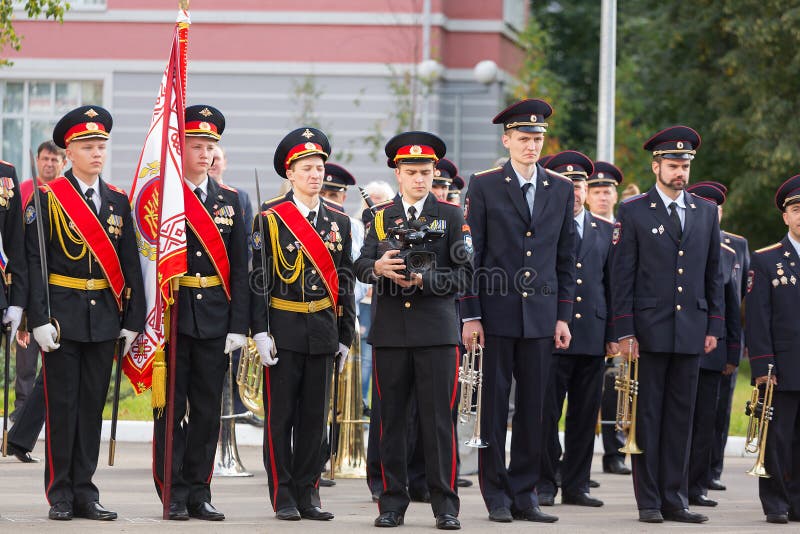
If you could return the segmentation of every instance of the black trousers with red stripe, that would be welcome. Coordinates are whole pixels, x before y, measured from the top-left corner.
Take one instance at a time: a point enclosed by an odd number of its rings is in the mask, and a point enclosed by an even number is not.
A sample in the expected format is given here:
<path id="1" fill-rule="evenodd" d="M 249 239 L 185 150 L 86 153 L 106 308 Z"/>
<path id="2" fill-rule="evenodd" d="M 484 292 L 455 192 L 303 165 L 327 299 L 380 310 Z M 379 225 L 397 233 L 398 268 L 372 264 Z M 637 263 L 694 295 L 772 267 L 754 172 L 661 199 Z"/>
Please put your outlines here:
<path id="1" fill-rule="evenodd" d="M 204 502 L 211 502 L 210 487 L 219 432 L 223 381 L 229 358 L 224 352 L 225 337 L 202 339 L 178 334 L 176 357 L 177 366 L 175 391 L 171 502 L 190 505 L 198 505 Z M 159 418 L 158 411 L 154 411 L 153 475 L 158 495 L 163 496 L 166 409 Z M 189 416 L 186 420 L 188 403 Z"/>
<path id="2" fill-rule="evenodd" d="M 457 515 L 459 511 L 459 498 L 456 491 L 456 458 L 457 448 L 451 411 L 457 400 L 456 374 L 459 358 L 457 346 L 444 346 L 399 348 L 395 347 L 376 347 L 374 365 L 377 389 L 381 404 L 380 453 L 383 476 L 383 490 L 379 502 L 380 512 L 394 511 L 404 514 L 410 502 L 407 486 L 408 472 L 407 436 L 408 430 L 408 411 L 412 388 L 415 389 L 424 454 L 426 479 L 434 515 L 450 514 Z"/>
<path id="3" fill-rule="evenodd" d="M 46 414 L 46 444 L 45 489 L 48 502 L 52 505 L 63 502 L 78 507 L 99 500 L 99 491 L 92 481 L 99 455 L 103 411 L 112 369 L 115 340 L 100 342 L 79 342 L 62 339 L 58 350 L 44 354 L 42 372 L 44 379 Z"/>
<path id="4" fill-rule="evenodd" d="M 330 384 L 333 367 L 333 354 L 306 354 L 279 348 L 277 354 L 279 361 L 275 366 L 265 368 L 264 387 L 265 420 L 263 458 L 268 477 L 270 499 L 274 510 L 292 507 L 302 510 L 321 505 L 318 486 L 320 474 L 320 451 L 327 429 Z"/>

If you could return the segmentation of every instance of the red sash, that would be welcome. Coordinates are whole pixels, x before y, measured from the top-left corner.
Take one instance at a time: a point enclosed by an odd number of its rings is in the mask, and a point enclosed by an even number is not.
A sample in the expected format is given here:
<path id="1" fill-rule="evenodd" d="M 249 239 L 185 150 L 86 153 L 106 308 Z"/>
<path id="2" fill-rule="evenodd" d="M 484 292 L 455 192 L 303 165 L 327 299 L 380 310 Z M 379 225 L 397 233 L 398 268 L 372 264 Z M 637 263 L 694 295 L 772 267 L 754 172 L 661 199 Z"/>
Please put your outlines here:
<path id="1" fill-rule="evenodd" d="M 337 309 L 339 286 L 338 274 L 331 255 L 318 233 L 305 217 L 301 214 L 294 202 L 286 201 L 270 208 L 281 220 L 295 237 L 302 245 L 303 251 L 321 275 L 332 302 L 335 314 Z"/>
<path id="2" fill-rule="evenodd" d="M 122 304 L 121 297 L 125 282 L 120 262 L 114 247 L 104 228 L 81 194 L 75 188 L 68 179 L 62 176 L 41 187 L 52 192 L 56 200 L 74 224 L 76 230 L 100 264 L 120 309 Z"/>
<path id="3" fill-rule="evenodd" d="M 32 199 L 33 187 L 33 178 L 20 183 L 20 195 L 22 202 L 22 208 L 24 212 L 28 202 Z M 42 181 L 39 181 L 38 185 L 42 185 Z"/>
<path id="4" fill-rule="evenodd" d="M 184 204 L 186 221 L 205 249 L 209 258 L 221 280 L 228 302 L 231 298 L 230 287 L 230 265 L 226 248 L 217 226 L 204 206 L 191 189 L 183 182 Z"/>

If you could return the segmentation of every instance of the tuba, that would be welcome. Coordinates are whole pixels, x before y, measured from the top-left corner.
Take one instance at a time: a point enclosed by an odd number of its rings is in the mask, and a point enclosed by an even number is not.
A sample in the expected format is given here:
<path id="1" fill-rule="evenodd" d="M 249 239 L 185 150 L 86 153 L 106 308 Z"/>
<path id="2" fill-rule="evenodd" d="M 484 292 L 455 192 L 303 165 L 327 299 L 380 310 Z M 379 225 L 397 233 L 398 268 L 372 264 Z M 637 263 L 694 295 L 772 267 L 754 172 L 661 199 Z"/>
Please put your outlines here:
<path id="1" fill-rule="evenodd" d="M 472 343 L 468 351 L 464 356 L 458 372 L 458 380 L 461 386 L 461 392 L 459 402 L 459 422 L 466 424 L 474 419 L 473 433 L 470 439 L 463 443 L 468 446 L 478 448 L 486 448 L 490 444 L 480 436 L 482 397 L 482 379 L 483 347 L 478 344 L 478 333 L 473 333 Z M 475 394 L 477 402 L 473 403 L 473 394 Z"/>
<path id="2" fill-rule="evenodd" d="M 626 454 L 639 454 L 643 452 L 636 442 L 636 426 L 639 382 L 638 377 L 638 359 L 634 359 L 631 354 L 628 358 L 624 359 L 620 365 L 619 373 L 615 381 L 615 389 L 618 393 L 616 421 L 616 429 L 627 433 L 626 441 L 623 447 L 619 448 L 619 452 Z M 632 354 L 633 342 L 632 338 L 629 342 Z"/>
<path id="3" fill-rule="evenodd" d="M 250 477 L 254 475 L 247 471 L 240 459 L 236 439 L 235 421 L 239 414 L 235 414 L 233 396 L 235 394 L 232 364 L 232 354 L 227 354 L 229 361 L 224 380 L 221 405 L 220 429 L 215 457 L 213 475 L 223 477 Z M 244 360 L 248 348 L 243 348 L 240 360 Z"/>
<path id="4" fill-rule="evenodd" d="M 264 408 L 262 389 L 263 371 L 259 353 L 252 338 L 248 338 L 247 344 L 242 350 L 236 377 L 240 397 L 245 407 L 254 414 L 263 417 L 265 413 Z"/>
<path id="5" fill-rule="evenodd" d="M 338 398 L 332 400 L 332 416 L 337 418 L 338 430 L 335 456 L 331 460 L 333 468 L 333 476 L 340 478 L 366 478 L 366 449 L 364 439 L 364 424 L 370 422 L 361 418 L 362 403 L 361 374 L 361 343 L 358 324 L 356 324 L 356 334 L 351 347 L 351 355 L 346 363 L 342 373 L 337 373 L 337 369 L 333 370 L 334 375 L 333 380 L 338 380 Z"/>
<path id="6" fill-rule="evenodd" d="M 758 386 L 754 387 L 751 395 L 751 399 L 746 402 L 745 413 L 749 417 L 748 430 L 745 443 L 745 451 L 752 453 L 758 453 L 757 461 L 753 467 L 745 473 L 749 475 L 764 478 L 771 478 L 766 470 L 764 462 L 769 425 L 773 417 L 772 401 L 774 386 L 772 379 L 773 364 L 769 364 L 763 400 Z"/>

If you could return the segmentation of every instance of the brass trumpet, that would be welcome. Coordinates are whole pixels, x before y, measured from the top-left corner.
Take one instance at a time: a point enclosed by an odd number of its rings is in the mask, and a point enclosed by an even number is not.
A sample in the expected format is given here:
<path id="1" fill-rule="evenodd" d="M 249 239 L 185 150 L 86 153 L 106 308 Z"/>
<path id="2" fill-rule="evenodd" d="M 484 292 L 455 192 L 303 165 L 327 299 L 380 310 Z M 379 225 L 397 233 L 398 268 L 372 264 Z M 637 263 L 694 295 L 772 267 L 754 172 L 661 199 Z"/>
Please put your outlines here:
<path id="1" fill-rule="evenodd" d="M 461 393 L 459 401 L 459 422 L 466 424 L 474 419 L 473 433 L 470 439 L 463 443 L 468 446 L 478 448 L 486 448 L 490 444 L 480 436 L 481 416 L 483 347 L 478 344 L 478 335 L 476 331 L 472 338 L 472 343 L 464 357 L 458 372 L 458 380 L 461 385 Z M 476 395 L 476 403 L 472 401 L 474 392 Z"/>
<path id="2" fill-rule="evenodd" d="M 263 371 L 259 353 L 256 347 L 255 342 L 252 338 L 248 338 L 247 344 L 242 350 L 236 377 L 240 397 L 245 407 L 253 413 L 261 417 L 265 414 L 262 391 Z"/>
<path id="3" fill-rule="evenodd" d="M 627 454 L 639 454 L 643 452 L 636 442 L 636 426 L 639 382 L 638 377 L 638 360 L 632 357 L 633 339 L 630 339 L 630 356 L 622 361 L 618 375 L 615 381 L 615 389 L 618 393 L 616 421 L 616 429 L 627 433 L 626 441 L 623 447 L 619 448 L 619 452 Z"/>
<path id="4" fill-rule="evenodd" d="M 771 478 L 766 470 L 764 462 L 769 425 L 774 415 L 772 404 L 774 385 L 772 381 L 773 364 L 769 364 L 763 400 L 758 386 L 754 387 L 751 394 L 751 399 L 746 402 L 745 413 L 749 418 L 748 430 L 745 445 L 745 451 L 752 453 L 759 453 L 754 466 L 745 473 L 749 475 L 764 478 Z"/>

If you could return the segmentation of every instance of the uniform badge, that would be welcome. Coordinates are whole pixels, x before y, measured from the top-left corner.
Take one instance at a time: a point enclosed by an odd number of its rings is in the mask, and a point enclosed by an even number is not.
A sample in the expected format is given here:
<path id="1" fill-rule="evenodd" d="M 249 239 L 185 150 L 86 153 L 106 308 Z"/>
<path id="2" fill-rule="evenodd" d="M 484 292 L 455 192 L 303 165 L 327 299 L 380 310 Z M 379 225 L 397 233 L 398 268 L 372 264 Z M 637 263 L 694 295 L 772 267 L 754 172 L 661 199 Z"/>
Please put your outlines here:
<path id="1" fill-rule="evenodd" d="M 660 225 L 658 228 L 658 232 L 659 234 L 663 234 L 665 230 L 663 225 Z"/>
<path id="2" fill-rule="evenodd" d="M 511 182 L 511 178 L 510 177 L 506 177 L 505 180 L 508 184 L 509 183 Z"/>
<path id="3" fill-rule="evenodd" d="M 747 288 L 746 290 L 748 294 L 752 291 L 754 283 L 754 270 L 749 270 L 748 273 L 747 284 Z"/>
<path id="4" fill-rule="evenodd" d="M 790 258 L 790 253 L 789 251 L 785 251 L 784 254 L 784 256 L 788 258 L 789 256 Z"/>
<path id="5" fill-rule="evenodd" d="M 789 279 L 792 284 L 792 285 L 796 285 L 797 278 L 796 280 L 796 278 L 793 274 Z"/>
<path id="6" fill-rule="evenodd" d="M 436 219 L 431 222 L 429 226 L 431 230 L 437 230 L 446 231 L 447 226 L 446 225 L 447 220 L 440 219 Z"/>
<path id="7" fill-rule="evenodd" d="M 35 221 L 36 217 L 36 211 L 33 203 L 26 208 L 25 213 L 25 220 L 26 224 L 30 224 Z"/>
<path id="8" fill-rule="evenodd" d="M 781 276 L 780 281 L 781 285 L 787 285 L 788 283 L 788 278 L 785 276 Z"/>
<path id="9" fill-rule="evenodd" d="M 338 243 L 337 246 L 336 245 L 338 251 L 342 251 L 343 249 L 343 247 L 341 243 Z"/>
<path id="10" fill-rule="evenodd" d="M 613 229 L 612 236 L 612 244 L 616 246 L 619 242 L 621 238 L 621 224 L 620 222 L 616 222 Z"/>
<path id="11" fill-rule="evenodd" d="M 331 223 L 331 229 L 336 232 L 338 232 L 339 228 L 337 222 L 335 221 Z"/>
<path id="12" fill-rule="evenodd" d="M 470 198 L 468 197 L 465 202 L 464 209 L 464 217 L 467 218 L 469 213 L 470 202 Z"/>
<path id="13" fill-rule="evenodd" d="M 779 284 L 780 286 L 780 283 L 778 279 L 774 279 L 772 280 L 772 284 L 774 287 L 778 287 Z"/>
<path id="14" fill-rule="evenodd" d="M 597 226 L 597 224 L 593 221 L 590 223 L 592 228 L 596 228 Z"/>
<path id="15" fill-rule="evenodd" d="M 289 252 L 293 252 L 295 249 L 296 248 L 294 244 L 293 243 L 289 243 L 286 247 L 286 248 Z"/>
<path id="16" fill-rule="evenodd" d="M 262 246 L 262 237 L 260 232 L 257 231 L 252 234 L 251 239 L 252 246 L 254 250 L 260 250 Z"/>
<path id="17" fill-rule="evenodd" d="M 543 180 L 543 182 L 542 182 L 544 187 L 549 187 L 549 181 L 547 180 Z"/>
<path id="18" fill-rule="evenodd" d="M 655 202 L 652 202 L 650 205 L 650 209 L 656 209 L 657 205 Z"/>
<path id="19" fill-rule="evenodd" d="M 658 233 L 658 229 L 656 228 L 652 228 L 651 231 L 654 235 Z"/>
<path id="20" fill-rule="evenodd" d="M 730 238 L 725 238 L 724 242 L 726 243 L 724 244 L 730 244 L 731 242 Z"/>
<path id="21" fill-rule="evenodd" d="M 464 236 L 464 244 L 466 252 L 471 255 L 474 251 L 473 243 L 471 235 L 469 233 L 465 233 Z"/>

